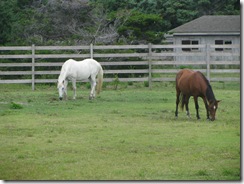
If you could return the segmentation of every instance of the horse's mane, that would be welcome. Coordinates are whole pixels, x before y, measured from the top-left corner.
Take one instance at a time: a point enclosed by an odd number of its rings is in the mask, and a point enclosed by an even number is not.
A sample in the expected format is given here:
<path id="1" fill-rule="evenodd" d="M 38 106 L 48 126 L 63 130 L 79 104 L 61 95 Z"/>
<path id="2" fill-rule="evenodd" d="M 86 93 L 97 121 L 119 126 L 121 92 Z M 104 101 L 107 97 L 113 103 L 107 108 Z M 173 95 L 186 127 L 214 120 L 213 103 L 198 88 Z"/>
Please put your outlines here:
<path id="1" fill-rule="evenodd" d="M 212 100 L 216 100 L 211 86 L 208 79 L 200 72 L 198 72 L 202 77 L 206 84 L 207 85 L 206 94 L 208 101 Z"/>
<path id="2" fill-rule="evenodd" d="M 72 60 L 70 59 L 66 61 L 62 66 L 58 80 L 59 82 L 63 82 L 66 78 L 66 76 L 68 69 L 68 65 L 69 67 L 68 62 L 69 62 Z"/>

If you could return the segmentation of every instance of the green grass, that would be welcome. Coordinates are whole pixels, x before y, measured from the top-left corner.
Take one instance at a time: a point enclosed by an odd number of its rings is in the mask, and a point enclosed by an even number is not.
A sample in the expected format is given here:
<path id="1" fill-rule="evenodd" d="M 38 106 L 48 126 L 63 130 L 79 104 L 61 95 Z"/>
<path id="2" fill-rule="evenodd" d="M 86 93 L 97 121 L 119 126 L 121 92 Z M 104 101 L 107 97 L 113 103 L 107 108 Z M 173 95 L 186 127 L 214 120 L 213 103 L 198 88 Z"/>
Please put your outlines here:
<path id="1" fill-rule="evenodd" d="M 5 180 L 240 180 L 240 88 L 238 83 L 211 83 L 217 99 L 222 100 L 219 106 L 216 121 L 212 122 L 206 120 L 206 114 L 202 100 L 199 99 L 201 121 L 196 119 L 193 99 L 190 100 L 190 112 L 192 117 L 188 119 L 185 113 L 180 111 L 178 119 L 174 118 L 175 104 L 175 90 L 173 83 L 155 83 L 152 90 L 137 84 L 126 86 L 119 84 L 118 90 L 110 89 L 108 85 L 97 99 L 92 101 L 88 100 L 89 91 L 83 84 L 82 91 L 77 92 L 78 100 L 72 100 L 72 91 L 69 89 L 69 101 L 59 101 L 56 86 L 37 86 L 36 91 L 31 91 L 31 87 L 26 85 L 2 85 L 0 89 L 0 136 L 0 179 Z"/>

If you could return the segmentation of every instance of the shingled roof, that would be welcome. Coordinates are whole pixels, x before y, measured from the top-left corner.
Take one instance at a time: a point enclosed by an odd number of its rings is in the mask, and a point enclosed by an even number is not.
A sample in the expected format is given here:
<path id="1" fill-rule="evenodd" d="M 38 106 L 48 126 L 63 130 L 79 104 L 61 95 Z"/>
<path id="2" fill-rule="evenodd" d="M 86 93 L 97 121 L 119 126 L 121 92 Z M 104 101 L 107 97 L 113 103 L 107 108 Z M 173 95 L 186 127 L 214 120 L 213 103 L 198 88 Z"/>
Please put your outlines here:
<path id="1" fill-rule="evenodd" d="M 168 32 L 171 33 L 182 33 L 208 33 L 239 33 L 240 35 L 240 16 L 238 15 L 230 15 L 216 16 L 206 15 L 208 16 L 203 16 L 187 23 L 173 29 Z"/>

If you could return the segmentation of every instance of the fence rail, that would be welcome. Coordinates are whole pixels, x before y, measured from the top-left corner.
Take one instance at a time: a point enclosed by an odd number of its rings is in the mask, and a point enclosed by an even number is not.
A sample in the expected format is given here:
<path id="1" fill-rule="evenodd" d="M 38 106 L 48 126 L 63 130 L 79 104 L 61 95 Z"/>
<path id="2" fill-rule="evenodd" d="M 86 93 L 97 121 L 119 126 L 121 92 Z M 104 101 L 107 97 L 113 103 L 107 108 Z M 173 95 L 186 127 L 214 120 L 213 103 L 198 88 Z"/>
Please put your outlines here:
<path id="1" fill-rule="evenodd" d="M 94 58 L 100 62 L 104 69 L 104 81 L 109 82 L 114 81 L 116 76 L 120 82 L 139 81 L 147 81 L 151 88 L 152 82 L 159 81 L 174 81 L 176 73 L 183 67 L 189 67 L 203 72 L 210 81 L 240 81 L 240 45 L 154 45 L 150 44 L 146 45 L 109 45 L 103 46 L 92 45 L 86 46 L 28 46 L 0 47 L 0 84 L 13 83 L 31 83 L 33 91 L 36 83 L 51 83 L 56 82 L 62 65 L 67 58 L 73 58 L 77 60 L 81 60 L 85 58 Z M 191 51 L 185 50 L 190 48 Z"/>

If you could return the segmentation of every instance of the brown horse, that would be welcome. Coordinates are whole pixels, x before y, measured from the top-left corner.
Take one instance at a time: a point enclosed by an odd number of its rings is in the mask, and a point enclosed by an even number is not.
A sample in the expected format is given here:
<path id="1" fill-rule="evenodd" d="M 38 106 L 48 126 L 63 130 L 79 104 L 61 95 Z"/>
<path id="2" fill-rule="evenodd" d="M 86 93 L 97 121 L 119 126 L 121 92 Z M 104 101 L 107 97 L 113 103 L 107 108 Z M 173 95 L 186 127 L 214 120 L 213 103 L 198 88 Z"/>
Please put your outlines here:
<path id="1" fill-rule="evenodd" d="M 177 97 L 176 102 L 176 107 L 175 116 L 178 117 L 178 106 L 181 100 L 181 107 L 183 111 L 185 105 L 187 113 L 188 117 L 189 115 L 189 110 L 188 105 L 190 96 L 193 96 L 194 98 L 196 113 L 197 118 L 200 119 L 199 113 L 198 111 L 199 107 L 198 102 L 198 97 L 200 97 L 203 99 L 207 113 L 207 119 L 214 121 L 217 108 L 218 108 L 218 103 L 221 101 L 216 100 L 211 86 L 209 82 L 206 78 L 201 72 L 197 71 L 195 72 L 191 70 L 187 69 L 184 69 L 179 72 L 178 73 L 176 77 L 176 93 Z M 210 119 L 209 117 L 210 114 Z"/>

